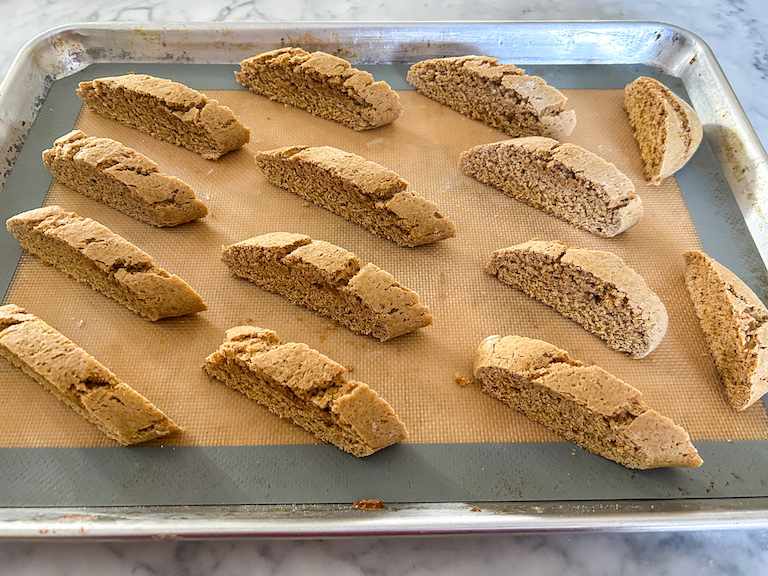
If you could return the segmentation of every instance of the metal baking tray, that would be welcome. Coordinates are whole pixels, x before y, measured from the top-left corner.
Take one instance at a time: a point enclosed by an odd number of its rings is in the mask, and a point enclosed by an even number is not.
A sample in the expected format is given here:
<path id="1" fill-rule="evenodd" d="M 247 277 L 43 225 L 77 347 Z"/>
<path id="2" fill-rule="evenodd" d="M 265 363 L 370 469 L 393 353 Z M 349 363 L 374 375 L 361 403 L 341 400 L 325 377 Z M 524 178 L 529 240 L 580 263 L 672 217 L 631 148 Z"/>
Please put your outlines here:
<path id="1" fill-rule="evenodd" d="M 482 53 L 535 70 L 537 66 L 591 66 L 597 87 L 613 68 L 652 69 L 680 79 L 704 125 L 707 138 L 738 207 L 739 233 L 733 232 L 726 216 L 686 199 L 697 226 L 711 226 L 722 234 L 726 246 L 750 245 L 741 268 L 752 271 L 752 283 L 761 282 L 759 293 L 768 293 L 768 283 L 761 276 L 768 261 L 768 235 L 765 230 L 768 201 L 758 193 L 768 184 L 768 158 L 709 48 L 695 34 L 667 24 L 647 22 L 567 22 L 479 23 L 403 23 L 391 24 L 291 23 L 185 24 L 130 26 L 120 23 L 68 25 L 39 35 L 22 49 L 0 87 L 0 186 L 11 174 L 33 124 L 40 115 L 52 84 L 94 64 L 235 64 L 246 57 L 289 44 L 337 54 L 359 65 L 404 65 L 426 58 Z M 244 505 L 40 506 L 0 507 L 0 538 L 98 538 L 323 537 L 334 536 L 578 530 L 635 531 L 639 530 L 766 527 L 768 518 L 768 491 L 757 490 L 748 497 L 488 502 L 388 503 L 384 510 L 360 511 L 347 504 Z M 0 245 L 1 266 L 15 268 L 15 256 Z M 0 216 L 5 219 L 13 215 L 0 192 Z M 0 458 L 0 482 L 10 481 L 3 477 L 3 462 Z M 763 460 L 755 462 L 758 477 Z"/>

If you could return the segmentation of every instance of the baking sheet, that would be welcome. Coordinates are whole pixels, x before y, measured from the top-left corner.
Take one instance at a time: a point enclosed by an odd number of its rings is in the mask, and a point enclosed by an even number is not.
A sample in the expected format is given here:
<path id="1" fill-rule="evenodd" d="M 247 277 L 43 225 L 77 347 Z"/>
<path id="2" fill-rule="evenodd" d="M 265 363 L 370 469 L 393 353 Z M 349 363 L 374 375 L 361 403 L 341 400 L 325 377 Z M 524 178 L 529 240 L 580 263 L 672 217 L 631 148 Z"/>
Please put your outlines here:
<path id="1" fill-rule="evenodd" d="M 202 454 L 215 454 L 218 464 L 186 486 L 209 482 L 211 475 L 261 474 L 280 484 L 280 461 L 305 463 L 306 478 L 329 478 L 327 483 L 242 491 L 228 491 L 226 483 L 192 497 L 207 503 L 330 501 L 360 491 L 360 486 L 341 493 L 328 485 L 347 487 L 390 469 L 405 472 L 373 484 L 391 500 L 522 499 L 701 496 L 714 490 L 736 495 L 755 488 L 719 480 L 726 472 L 756 465 L 753 458 L 737 466 L 722 457 L 703 470 L 644 473 L 645 482 L 632 481 L 636 474 L 562 443 L 529 444 L 558 438 L 472 388 L 460 389 L 453 380 L 454 372 L 470 375 L 472 351 L 486 334 L 515 332 L 552 341 L 582 360 L 599 364 L 644 391 L 650 404 L 687 427 L 697 441 L 765 438 L 765 413 L 762 405 L 735 418 L 720 397 L 714 374 L 682 287 L 682 251 L 700 246 L 676 187 L 637 187 L 647 209 L 642 223 L 615 240 L 598 239 L 527 207 L 461 175 L 454 166 L 459 152 L 478 143 L 495 141 L 506 137 L 412 92 L 403 93 L 407 111 L 419 110 L 419 118 L 402 118 L 393 126 L 360 134 L 243 92 L 216 92 L 198 85 L 230 107 L 252 128 L 254 150 L 293 144 L 329 144 L 358 153 L 396 170 L 456 221 L 459 237 L 436 246 L 409 250 L 396 247 L 284 191 L 271 187 L 250 163 L 250 152 L 240 151 L 214 163 L 87 113 L 77 122 L 88 134 L 112 136 L 158 160 L 162 169 L 187 181 L 212 208 L 207 221 L 170 230 L 154 230 L 55 184 L 46 200 L 100 221 L 154 255 L 157 262 L 197 287 L 210 306 L 207 314 L 150 325 L 115 304 L 25 256 L 6 299 L 29 308 L 83 346 L 188 428 L 188 433 L 164 445 L 249 446 L 249 452 L 277 467 L 265 473 L 248 466 L 231 467 L 232 449 L 186 451 L 186 467 Z M 323 445 L 265 450 L 250 445 L 312 443 L 314 439 L 204 376 L 194 364 L 219 345 L 225 328 L 245 321 L 275 328 L 284 339 L 304 341 L 342 363 L 355 365 L 354 376 L 369 383 L 391 402 L 411 430 L 410 446 L 392 448 L 362 464 Z M 439 320 L 430 328 L 385 344 L 354 335 L 245 282 L 231 278 L 217 259 L 219 246 L 279 228 L 334 242 L 391 271 L 405 284 L 420 292 Z M 479 268 L 491 250 L 537 236 L 617 252 L 642 274 L 665 302 L 674 321 L 660 348 L 645 360 L 635 360 L 612 350 L 554 312 L 483 275 Z M 14 454 L 37 454 L 43 467 L 70 459 L 74 453 L 40 446 L 109 446 L 86 422 L 81 422 L 41 391 L 6 429 L 7 446 L 34 447 Z M 570 140 L 603 155 L 641 184 L 639 159 L 623 152 L 634 144 L 623 120 L 618 92 L 568 91 L 580 120 Z M 119 452 L 130 452 L 130 464 L 163 479 L 158 448 L 76 451 L 92 461 L 109 460 L 116 471 L 126 466 Z M 107 499 L 107 503 L 165 503 L 162 497 L 133 489 L 147 486 L 145 477 Z M 186 66 L 165 66 L 165 75 L 194 86 L 200 75 Z M 589 483 L 541 481 L 563 465 L 571 476 L 591 478 Z M 32 397 L 28 382 L 11 395 L 18 402 Z M 83 79 L 116 73 L 113 66 L 80 74 Z M 46 400 L 60 411 L 58 420 L 39 408 Z M 224 85 L 230 69 L 211 71 Z M 645 252 L 650 241 L 656 247 L 653 266 Z M 508 468 L 522 454 L 525 468 L 512 471 Z M 68 297 L 51 303 L 48 293 L 65 293 Z M 56 100 L 56 117 L 61 117 L 66 100 Z M 513 219 L 515 226 L 486 225 Z M 89 504 L 104 496 L 92 489 Z M 60 287 L 42 295 L 38 286 L 56 287 Z M 46 147 L 59 134 L 47 135 Z M 425 352 L 435 363 L 422 363 Z M 303 228 L 286 227 L 299 220 Z M 581 132 L 578 126 L 600 128 Z M 179 465 L 177 448 L 172 468 Z"/>

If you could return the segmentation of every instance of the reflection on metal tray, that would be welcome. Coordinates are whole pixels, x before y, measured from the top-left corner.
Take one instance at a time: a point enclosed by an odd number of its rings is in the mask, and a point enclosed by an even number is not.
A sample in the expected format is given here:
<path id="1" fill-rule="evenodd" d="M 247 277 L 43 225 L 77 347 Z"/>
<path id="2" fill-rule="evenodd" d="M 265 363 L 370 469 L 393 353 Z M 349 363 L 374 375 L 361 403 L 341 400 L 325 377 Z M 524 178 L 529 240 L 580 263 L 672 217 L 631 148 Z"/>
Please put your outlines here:
<path id="1" fill-rule="evenodd" d="M 761 255 L 765 242 L 761 210 L 748 202 L 766 174 L 766 157 L 707 48 L 686 32 L 659 24 L 549 24 L 509 24 L 342 26 L 247 25 L 230 27 L 194 26 L 165 29 L 86 26 L 55 31 L 24 49 L 0 91 L 0 129 L 10 189 L 16 180 L 39 172 L 39 155 L 18 152 L 34 119 L 33 132 L 61 121 L 63 134 L 73 123 L 46 108 L 44 97 L 52 82 L 96 62 L 129 69 L 137 62 L 149 62 L 159 76 L 166 63 L 231 64 L 257 52 L 292 43 L 337 54 L 381 71 L 423 58 L 478 53 L 490 54 L 526 67 L 529 73 L 542 73 L 559 88 L 581 87 L 616 88 L 640 74 L 657 75 L 649 65 L 680 78 L 703 121 L 713 149 L 744 213 L 742 217 L 709 149 L 696 157 L 698 164 L 677 178 L 706 250 L 742 276 L 764 298 L 767 292 Z M 636 496 L 630 483 L 659 484 L 648 498 L 678 497 L 663 481 L 664 470 L 613 482 L 615 465 L 605 462 L 605 472 L 567 481 L 586 484 L 572 497 L 587 500 L 590 491 L 613 502 L 585 502 L 563 506 L 550 500 L 558 491 L 557 450 L 572 450 L 569 444 L 550 444 L 551 474 L 540 457 L 526 454 L 527 446 L 481 445 L 462 445 L 471 452 L 440 458 L 440 445 L 407 445 L 384 453 L 399 477 L 409 474 L 408 455 L 423 450 L 418 459 L 430 470 L 417 472 L 416 479 L 444 478 L 439 469 L 480 456 L 489 463 L 499 459 L 490 452 L 499 451 L 508 464 L 510 456 L 541 463 L 540 485 L 526 488 L 526 499 L 543 502 L 480 504 L 481 514 L 460 503 L 396 505 L 374 516 L 344 506 L 318 505 L 284 508 L 272 506 L 127 509 L 68 508 L 78 500 L 76 483 L 51 481 L 50 499 L 32 499 L 0 511 L 0 535 L 31 537 L 45 527 L 47 535 L 71 536 L 82 526 L 90 537 L 221 534 L 232 535 L 298 535 L 546 529 L 604 528 L 617 521 L 625 527 L 734 525 L 739 516 L 755 524 L 768 523 L 762 498 L 768 494 L 760 479 L 768 451 L 753 449 L 759 442 L 699 442 L 703 457 L 719 462 L 711 477 L 723 483 L 734 469 L 742 482 L 720 495 L 728 500 L 709 499 L 702 475 L 673 483 L 681 495 L 699 499 L 627 503 Z M 222 480 L 238 449 L 207 449 L 197 454 L 218 472 L 204 479 L 220 500 L 201 500 L 193 493 L 168 487 L 165 495 L 115 504 L 243 504 L 255 501 L 228 490 Z M 0 452 L 4 475 L 16 489 L 26 485 L 30 458 L 50 459 L 47 465 L 67 469 L 60 453 L 39 451 Z M 505 465 L 486 471 L 497 490 L 479 494 L 471 482 L 444 487 L 444 497 L 460 500 L 500 500 L 517 477 Z M 351 501 L 364 495 L 365 486 L 378 488 L 377 496 L 390 494 L 386 485 L 363 474 L 331 490 L 321 502 Z M 0 239 L 4 292 L 19 255 L 18 246 L 6 236 Z M 41 181 L 24 179 L 31 196 L 22 199 L 29 206 L 39 205 L 47 187 L 44 173 Z M 5 218 L 25 208 L 0 196 L 0 210 Z M 414 502 L 429 501 L 429 481 L 411 492 Z M 262 478 L 253 463 L 239 468 L 240 479 Z M 136 495 L 148 488 L 137 473 Z M 60 506 L 42 514 L 39 506 Z M 82 456 L 99 467 L 92 453 Z M 298 462 L 307 459 L 296 446 Z M 580 86 L 568 85 L 578 75 Z M 760 497 L 741 501 L 733 496 Z"/>

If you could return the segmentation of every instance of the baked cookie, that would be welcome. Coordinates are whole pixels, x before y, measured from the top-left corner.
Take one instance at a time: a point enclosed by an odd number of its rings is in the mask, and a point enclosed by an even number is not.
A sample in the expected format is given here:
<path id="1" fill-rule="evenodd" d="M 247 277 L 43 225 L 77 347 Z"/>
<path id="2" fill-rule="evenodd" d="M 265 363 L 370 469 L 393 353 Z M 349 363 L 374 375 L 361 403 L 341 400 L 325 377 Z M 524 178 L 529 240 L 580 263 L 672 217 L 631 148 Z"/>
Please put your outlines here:
<path id="1" fill-rule="evenodd" d="M 109 370 L 86 352 L 42 320 L 15 305 L 0 306 L 0 355 L 34 379 L 65 404 L 99 428 L 102 432 L 122 445 L 138 444 L 179 431 L 182 429 L 143 396 L 120 380 Z"/>
<path id="2" fill-rule="evenodd" d="M 370 263 L 363 267 L 355 254 L 327 242 L 314 240 L 301 234 L 278 232 L 254 237 L 223 249 L 221 259 L 230 269 L 233 275 L 250 280 L 266 290 L 282 295 L 295 304 L 307 307 L 321 315 L 329 318 L 356 333 L 370 335 L 383 341 L 408 333 L 432 323 L 433 317 L 427 307 L 420 302 L 419 295 L 396 282 L 391 274 Z"/>
<path id="3" fill-rule="evenodd" d="M 156 320 L 190 314 L 208 309 L 202 299 L 187 283 L 154 264 L 152 258 L 137 247 L 94 220 L 83 218 L 56 205 L 36 209 L 16 215 L 7 221 L 7 228 L 17 239 L 23 248 L 43 261 L 116 301 L 148 320 Z"/>
<path id="4" fill-rule="evenodd" d="M 656 294 L 649 289 L 642 277 L 613 253 L 567 246 L 558 242 L 534 240 L 499 250 L 492 254 L 486 272 L 497 277 L 503 282 L 548 305 L 602 339 L 612 348 L 625 352 L 637 358 L 643 358 L 659 344 L 667 329 L 668 317 L 665 307 Z"/>
<path id="5" fill-rule="evenodd" d="M 768 309 L 747 285 L 728 269 L 700 251 L 691 251 L 684 254 L 686 285 L 721 380 L 727 400 L 735 410 L 744 410 L 759 400 L 768 390 Z"/>
<path id="6" fill-rule="evenodd" d="M 227 331 L 226 338 L 219 349 L 206 358 L 203 368 L 207 373 L 267 408 L 278 416 L 289 420 L 323 440 L 358 457 L 366 456 L 406 438 L 407 430 L 389 404 L 366 384 L 347 379 L 344 367 L 303 343 L 283 343 L 274 331 L 250 326 L 238 326 Z"/>
<path id="7" fill-rule="evenodd" d="M 159 227 L 175 226 L 207 216 L 207 207 L 203 202 L 195 198 L 195 194 L 187 184 L 177 178 L 159 172 L 157 164 L 145 156 L 109 138 L 89 137 L 81 131 L 75 130 L 55 141 L 53 147 L 43 152 L 43 162 L 56 180 L 85 195 L 120 211 L 138 220 Z"/>
<path id="8" fill-rule="evenodd" d="M 538 135 L 561 139 L 569 135 L 575 126 L 576 118 L 574 110 L 565 109 L 566 97 L 539 77 L 525 75 L 524 70 L 510 64 L 498 65 L 498 59 L 486 56 L 464 56 L 426 60 L 411 66 L 406 78 L 420 93 L 465 115 L 502 131 L 514 137 Z"/>
<path id="9" fill-rule="evenodd" d="M 489 144 L 479 145 L 461 154 L 458 165 L 464 173 L 501 190 L 506 194 L 602 237 L 613 237 L 638 222 L 642 215 L 642 203 L 630 179 L 614 166 L 593 153 L 573 144 L 561 144 L 555 140 L 543 137 L 524 137 Z"/>
<path id="10" fill-rule="evenodd" d="M 255 160 L 271 183 L 292 192 L 365 228 L 375 234 L 403 246 L 411 247 L 438 241 L 455 236 L 455 227 L 451 220 L 440 213 L 437 205 L 406 189 L 409 184 L 393 172 L 358 155 L 327 146 L 319 147 L 295 146 L 257 153 Z"/>
<path id="11" fill-rule="evenodd" d="M 634 469 L 646 469 L 664 467 L 699 467 L 702 462 L 686 431 L 668 418 L 649 408 L 643 401 L 641 392 L 597 366 L 586 367 L 569 357 L 568 353 L 546 342 L 518 336 L 490 336 L 483 341 L 477 349 L 474 361 L 474 375 L 481 381 L 484 392 L 516 409 L 588 451 Z"/>
<path id="12" fill-rule="evenodd" d="M 625 86 L 625 97 L 624 106 L 638 143 L 647 181 L 653 185 L 659 185 L 662 179 L 672 175 L 685 165 L 699 146 L 703 134 L 701 124 L 695 110 L 656 79 L 641 77 Z"/>
<path id="13" fill-rule="evenodd" d="M 287 47 L 264 53 L 245 60 L 241 62 L 241 72 L 234 72 L 238 82 L 256 93 L 285 104 L 304 109 L 313 114 L 342 124 L 357 131 L 372 129 L 391 123 L 402 114 L 402 106 L 396 93 L 384 82 L 375 82 L 369 73 L 353 68 L 346 60 L 321 52 L 309 53 L 299 48 Z"/>
<path id="14" fill-rule="evenodd" d="M 240 148 L 249 141 L 249 130 L 238 120 L 230 109 L 214 100 L 210 100 L 202 93 L 170 80 L 142 74 L 129 74 L 124 76 L 100 78 L 78 84 L 77 94 L 86 105 L 97 113 L 141 131 L 154 137 L 189 149 L 199 154 L 205 159 L 214 160 L 226 153 Z"/>

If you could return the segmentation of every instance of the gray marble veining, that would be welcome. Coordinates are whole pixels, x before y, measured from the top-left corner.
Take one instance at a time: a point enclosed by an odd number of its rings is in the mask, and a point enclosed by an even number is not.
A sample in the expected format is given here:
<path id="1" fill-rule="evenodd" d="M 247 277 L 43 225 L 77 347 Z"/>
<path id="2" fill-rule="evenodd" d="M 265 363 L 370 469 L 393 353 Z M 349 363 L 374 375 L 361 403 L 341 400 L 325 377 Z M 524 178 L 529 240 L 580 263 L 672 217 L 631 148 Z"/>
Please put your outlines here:
<path id="1" fill-rule="evenodd" d="M 500 535 L 430 538 L 354 539 L 331 541 L 249 541 L 85 543 L 6 542 L 0 544 L 0 573 L 17 575 L 80 574 L 182 574 L 186 575 L 285 574 L 389 575 L 394 574 L 490 574 L 649 575 L 654 574 L 755 575 L 768 573 L 768 531 L 748 531 L 645 534 L 547 534 L 520 536 Z M 764 0 L 715 0 L 672 2 L 661 0 L 568 2 L 564 0 L 542 0 L 536 4 L 517 0 L 498 1 L 448 2 L 402 0 L 311 2 L 304 0 L 234 0 L 219 2 L 196 0 L 97 0 L 85 3 L 72 0 L 31 0 L 2 3 L 3 32 L 0 36 L 0 78 L 5 74 L 15 54 L 28 39 L 52 27 L 77 21 L 241 21 L 245 20 L 290 21 L 522 20 L 620 19 L 664 21 L 682 26 L 701 36 L 712 48 L 763 143 L 768 143 L 768 114 L 763 104 L 768 87 L 768 14 Z"/>

